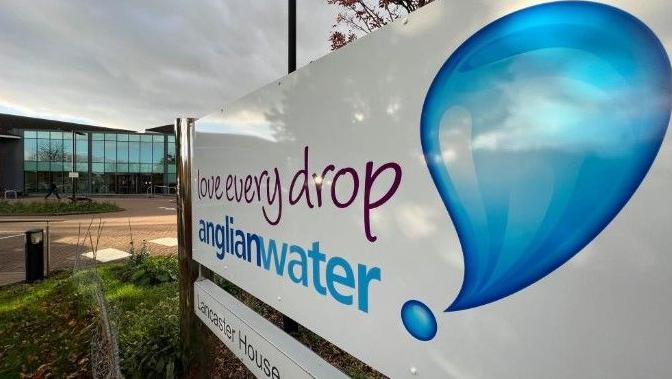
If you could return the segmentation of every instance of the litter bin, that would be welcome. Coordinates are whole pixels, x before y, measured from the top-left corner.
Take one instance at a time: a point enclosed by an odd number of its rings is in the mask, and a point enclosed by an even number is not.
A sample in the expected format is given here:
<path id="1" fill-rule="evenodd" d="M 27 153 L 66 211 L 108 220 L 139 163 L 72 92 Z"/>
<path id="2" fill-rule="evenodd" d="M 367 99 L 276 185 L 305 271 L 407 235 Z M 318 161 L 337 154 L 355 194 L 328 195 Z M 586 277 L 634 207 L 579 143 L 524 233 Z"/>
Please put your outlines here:
<path id="1" fill-rule="evenodd" d="M 25 260 L 26 282 L 31 283 L 35 281 L 44 279 L 44 234 L 43 229 L 32 229 L 25 232 Z"/>

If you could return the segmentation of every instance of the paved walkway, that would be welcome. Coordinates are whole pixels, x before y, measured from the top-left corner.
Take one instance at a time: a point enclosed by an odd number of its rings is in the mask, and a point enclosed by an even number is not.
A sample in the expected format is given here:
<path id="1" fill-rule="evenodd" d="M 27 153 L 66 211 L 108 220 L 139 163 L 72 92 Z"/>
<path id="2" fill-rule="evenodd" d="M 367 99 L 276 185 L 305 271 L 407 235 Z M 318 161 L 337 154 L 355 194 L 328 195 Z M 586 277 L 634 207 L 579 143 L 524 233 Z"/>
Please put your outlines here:
<path id="1" fill-rule="evenodd" d="M 176 237 L 176 206 L 174 197 L 160 198 L 122 198 L 96 199 L 96 201 L 110 200 L 126 210 L 120 212 L 86 215 L 59 216 L 48 218 L 62 220 L 57 222 L 50 222 L 51 240 L 51 270 L 71 269 L 74 265 L 79 254 L 81 264 L 92 264 L 92 260 L 80 255 L 92 251 L 90 240 L 78 253 L 76 249 L 78 230 L 80 224 L 82 237 L 94 217 L 93 230 L 102 219 L 103 228 L 98 245 L 98 250 L 113 249 L 128 251 L 131 238 L 129 227 L 129 219 L 135 246 L 139 249 L 143 240 L 148 241 L 148 247 L 153 255 L 177 254 Z M 44 222 L 14 222 L 10 223 L 0 223 L 0 286 L 24 280 L 24 239 L 20 237 L 2 239 L 4 237 L 24 233 L 27 229 L 44 227 Z M 44 220 L 45 217 L 0 217 L 0 221 L 11 219 L 19 219 Z M 96 234 L 94 230 L 93 237 L 94 246 Z"/>

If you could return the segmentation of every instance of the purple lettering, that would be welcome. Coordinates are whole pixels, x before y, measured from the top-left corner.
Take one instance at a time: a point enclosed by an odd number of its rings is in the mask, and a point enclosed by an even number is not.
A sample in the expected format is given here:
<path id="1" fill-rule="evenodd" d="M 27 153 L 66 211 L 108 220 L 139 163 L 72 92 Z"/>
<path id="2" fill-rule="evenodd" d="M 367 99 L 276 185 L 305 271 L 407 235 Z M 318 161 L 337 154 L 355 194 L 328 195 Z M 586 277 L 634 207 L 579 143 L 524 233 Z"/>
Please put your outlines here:
<path id="1" fill-rule="evenodd" d="M 275 201 L 277 195 L 277 202 L 278 206 L 277 217 L 274 221 L 269 216 L 266 210 L 265 206 L 262 206 L 263 215 L 268 223 L 272 225 L 276 225 L 280 222 L 282 211 L 282 199 L 280 177 L 278 169 L 274 167 L 275 180 L 273 196 L 271 196 L 270 191 L 270 174 L 267 178 L 267 203 L 270 207 Z"/>
<path id="2" fill-rule="evenodd" d="M 239 175 L 229 174 L 225 177 L 218 175 L 202 176 L 199 168 L 196 179 L 198 199 L 225 199 L 230 202 L 245 203 L 249 204 L 256 202 L 260 204 L 264 219 L 273 227 L 281 222 L 283 209 L 283 191 L 289 191 L 287 198 L 291 207 L 305 200 L 307 208 L 315 208 L 311 198 L 312 182 L 315 186 L 316 206 L 321 209 L 324 202 L 331 202 L 336 208 L 343 209 L 351 206 L 360 198 L 358 204 L 362 202 L 364 231 L 368 241 L 373 243 L 378 239 L 372 229 L 371 218 L 373 211 L 390 201 L 400 186 L 402 178 L 402 167 L 396 162 L 387 162 L 375 168 L 373 160 L 366 163 L 364 175 L 356 169 L 349 166 L 338 168 L 333 164 L 327 164 L 318 176 L 316 172 L 309 176 L 309 147 L 305 146 L 303 152 L 303 163 L 293 175 L 288 187 L 283 187 L 279 169 L 275 167 L 272 171 L 264 170 L 256 174 Z M 350 180 L 353 184 L 346 187 L 345 181 Z M 363 187 L 363 195 L 359 197 L 359 188 Z M 326 182 L 327 188 L 327 194 L 322 194 Z M 330 182 L 327 177 L 331 173 L 333 178 Z M 227 223 L 234 223 L 232 218 Z"/>
<path id="3" fill-rule="evenodd" d="M 245 179 L 244 192 L 244 197 L 246 202 L 249 203 L 254 199 L 254 192 L 249 190 L 253 188 L 252 187 L 253 180 L 251 175 L 247 175 Z M 248 194 L 251 194 L 251 197 L 248 198 Z"/>
<path id="4" fill-rule="evenodd" d="M 290 185 L 289 196 L 289 201 L 290 205 L 294 205 L 299 202 L 305 193 L 306 198 L 306 202 L 309 208 L 313 208 L 313 205 L 310 199 L 310 192 L 308 186 L 308 159 L 309 149 L 307 145 L 304 149 L 304 163 L 303 168 L 298 171 L 294 176 L 292 180 Z M 298 196 L 294 197 L 294 189 L 300 176 L 303 180 Z"/>
<path id="5" fill-rule="evenodd" d="M 229 195 L 229 192 L 232 186 L 233 182 L 233 177 L 230 175 L 228 175 L 226 179 L 226 197 L 228 201 L 232 201 L 234 198 L 234 197 Z"/>
<path id="6" fill-rule="evenodd" d="M 374 170 L 373 167 L 373 162 L 367 162 L 366 167 L 366 173 L 364 185 L 364 220 L 365 232 L 367 239 L 371 242 L 375 242 L 377 238 L 371 231 L 370 216 L 372 210 L 382 205 L 392 197 L 400 185 L 402 174 L 401 166 L 397 163 L 391 162 L 386 163 Z M 393 171 L 393 180 L 391 185 L 380 199 L 371 202 L 371 191 L 378 176 L 383 172 L 390 169 Z"/>
<path id="7" fill-rule="evenodd" d="M 203 182 L 204 178 L 201 178 L 200 175 L 200 170 L 201 169 L 197 170 L 197 178 L 198 188 L 197 192 L 200 200 L 203 197 L 202 192 Z"/>
<path id="8" fill-rule="evenodd" d="M 335 174 L 331 188 L 331 194 L 332 202 L 339 208 L 345 208 L 351 205 L 356 198 L 359 187 L 359 180 L 357 172 L 352 167 L 347 167 L 341 169 Z M 352 193 L 348 200 L 342 203 L 338 199 L 336 194 L 337 188 L 337 182 L 339 177 L 347 173 L 351 174 L 353 185 Z"/>
<path id="9" fill-rule="evenodd" d="M 214 187 L 215 189 L 214 191 L 215 197 L 218 201 L 219 200 L 222 198 L 223 194 L 221 190 L 220 191 L 221 178 L 219 175 L 217 177 L 216 175 Z"/>
<path id="10" fill-rule="evenodd" d="M 316 190 L 318 207 L 322 207 L 322 189 L 324 181 L 325 179 L 326 181 L 326 176 L 329 171 L 334 171 L 336 167 L 332 164 L 328 164 L 330 165 L 326 166 L 318 180 L 318 178 L 316 174 L 312 174 L 314 179 L 316 184 Z"/>
<path id="11" fill-rule="evenodd" d="M 254 178 L 256 191 L 257 197 L 257 201 L 261 201 L 261 185 L 263 181 L 264 176 L 268 176 L 268 172 L 265 170 L 257 177 L 256 175 Z"/>

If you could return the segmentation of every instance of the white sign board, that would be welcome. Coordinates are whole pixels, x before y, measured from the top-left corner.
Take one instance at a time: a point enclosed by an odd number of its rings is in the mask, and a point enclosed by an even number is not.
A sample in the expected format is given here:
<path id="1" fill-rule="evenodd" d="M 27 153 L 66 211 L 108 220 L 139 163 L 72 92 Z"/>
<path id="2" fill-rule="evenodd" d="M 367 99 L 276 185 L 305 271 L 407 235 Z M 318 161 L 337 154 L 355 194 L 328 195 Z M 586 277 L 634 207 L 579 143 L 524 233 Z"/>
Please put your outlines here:
<path id="1" fill-rule="evenodd" d="M 256 377 L 277 379 L 284 378 L 345 378 L 345 375 L 331 366 L 310 350 L 246 306 L 211 281 L 204 280 L 194 283 L 195 312 L 203 322 L 246 366 Z"/>
<path id="2" fill-rule="evenodd" d="M 443 0 L 428 5 L 401 22 L 394 23 L 228 105 L 223 110 L 197 121 L 193 143 L 193 258 L 389 377 L 669 377 L 672 373 L 672 326 L 672 234 L 672 142 L 669 135 L 672 83 L 668 53 L 672 39 L 670 2 L 611 1 L 608 5 L 584 2 L 493 1 L 477 2 Z"/>
<path id="3" fill-rule="evenodd" d="M 69 178 L 79 178 L 79 172 L 69 172 L 68 175 Z"/>

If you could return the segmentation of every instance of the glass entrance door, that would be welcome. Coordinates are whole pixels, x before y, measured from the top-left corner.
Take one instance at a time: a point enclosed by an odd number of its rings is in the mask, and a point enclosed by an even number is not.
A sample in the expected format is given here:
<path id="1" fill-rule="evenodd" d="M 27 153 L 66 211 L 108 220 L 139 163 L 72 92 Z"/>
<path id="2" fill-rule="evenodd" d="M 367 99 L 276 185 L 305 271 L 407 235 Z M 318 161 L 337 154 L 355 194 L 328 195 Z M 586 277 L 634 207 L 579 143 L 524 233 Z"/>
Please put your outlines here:
<path id="1" fill-rule="evenodd" d="M 138 192 L 137 185 L 137 174 L 119 174 L 116 176 L 117 180 L 117 193 L 124 194 L 132 194 Z"/>
<path id="2" fill-rule="evenodd" d="M 147 193 L 151 192 L 151 188 L 153 184 L 152 179 L 152 175 L 150 174 L 139 174 L 139 193 Z"/>
<path id="3" fill-rule="evenodd" d="M 152 175 L 148 174 L 129 173 L 127 174 L 116 174 L 116 193 L 123 194 L 145 194 L 152 191 L 151 190 L 152 185 L 156 184 Z"/>

